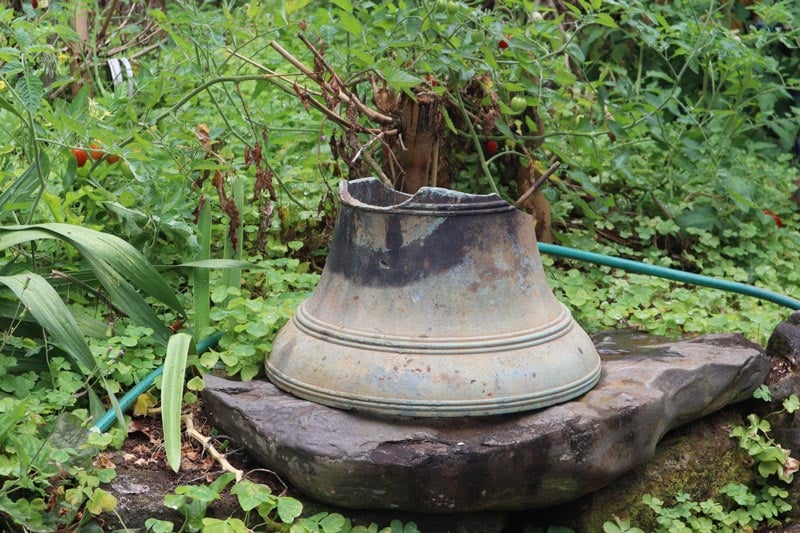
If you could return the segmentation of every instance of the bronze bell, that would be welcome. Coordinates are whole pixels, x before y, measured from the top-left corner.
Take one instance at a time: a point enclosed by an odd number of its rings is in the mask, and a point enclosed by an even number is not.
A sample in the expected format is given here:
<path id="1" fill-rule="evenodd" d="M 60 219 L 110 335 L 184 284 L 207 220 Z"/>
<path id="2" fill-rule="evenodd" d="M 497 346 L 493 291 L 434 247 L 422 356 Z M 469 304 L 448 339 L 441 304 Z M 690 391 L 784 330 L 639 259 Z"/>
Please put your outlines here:
<path id="1" fill-rule="evenodd" d="M 589 391 L 600 378 L 600 359 L 592 341 L 553 294 L 547 283 L 537 248 L 532 218 L 495 195 L 471 195 L 440 188 L 424 187 L 412 196 L 385 187 L 378 179 L 369 178 L 339 183 L 340 208 L 328 259 L 318 286 L 276 337 L 266 364 L 267 375 L 275 385 L 304 399 L 334 407 L 405 416 L 477 416 L 530 410 L 563 402 Z"/>

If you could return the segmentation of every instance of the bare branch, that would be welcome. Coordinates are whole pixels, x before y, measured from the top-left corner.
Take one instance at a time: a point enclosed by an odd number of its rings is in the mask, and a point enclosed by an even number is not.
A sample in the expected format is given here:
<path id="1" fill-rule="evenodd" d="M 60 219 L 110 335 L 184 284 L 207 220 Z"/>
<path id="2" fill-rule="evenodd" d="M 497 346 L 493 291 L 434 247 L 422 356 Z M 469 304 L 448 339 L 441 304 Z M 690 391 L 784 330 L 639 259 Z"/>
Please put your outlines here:
<path id="1" fill-rule="evenodd" d="M 292 84 L 293 88 L 281 86 L 288 94 L 296 94 L 295 86 L 302 92 L 310 96 L 323 97 L 320 93 L 312 90 L 305 86 L 298 84 L 294 81 L 289 80 L 295 74 L 280 74 L 233 50 L 227 49 L 228 53 L 266 72 L 270 75 L 270 81 L 280 80 L 280 81 Z M 368 128 L 360 124 L 351 122 L 342 117 L 313 98 L 303 99 L 303 101 L 321 112 L 333 121 L 344 128 L 348 129 L 353 128 L 358 131 L 375 135 L 380 134 L 383 130 L 372 128 Z M 313 72 L 309 73 L 308 69 L 301 63 L 297 62 L 302 73 L 317 81 L 318 77 Z M 287 58 L 291 64 L 295 64 L 296 59 L 287 52 L 294 61 Z M 390 130 L 385 133 L 390 135 L 396 132 L 396 130 Z"/>
<path id="2" fill-rule="evenodd" d="M 311 70 L 275 41 L 271 41 L 270 46 L 278 52 L 283 57 L 304 74 L 320 85 L 323 82 L 316 73 Z"/>
<path id="3" fill-rule="evenodd" d="M 204 435 L 195 428 L 191 415 L 184 415 L 183 420 L 186 427 L 186 435 L 199 442 L 219 464 L 225 471 L 233 473 L 237 482 L 241 481 L 244 476 L 244 471 L 233 467 L 224 455 L 215 448 L 211 442 L 211 438 Z"/>
<path id="4" fill-rule="evenodd" d="M 556 161 L 544 174 L 537 179 L 533 185 L 529 188 L 525 192 L 513 205 L 518 208 L 537 190 L 538 190 L 541 186 L 560 166 L 562 162 Z"/>
<path id="5" fill-rule="evenodd" d="M 327 62 L 322 55 L 316 48 L 304 35 L 300 34 L 299 37 L 301 40 L 317 59 L 331 75 L 335 81 L 339 90 L 337 95 L 339 99 L 355 106 L 359 111 L 370 119 L 383 125 L 390 125 L 394 123 L 393 118 L 372 109 L 363 104 L 354 93 L 347 91 L 346 86 L 335 71 Z M 317 82 L 322 83 L 317 74 Z"/>
<path id="6" fill-rule="evenodd" d="M 360 147 L 358 151 L 352 159 L 351 161 L 351 165 L 355 163 L 361 155 L 362 152 L 367 149 L 376 141 L 382 138 L 385 132 L 382 132 L 377 135 L 371 138 L 366 145 Z"/>

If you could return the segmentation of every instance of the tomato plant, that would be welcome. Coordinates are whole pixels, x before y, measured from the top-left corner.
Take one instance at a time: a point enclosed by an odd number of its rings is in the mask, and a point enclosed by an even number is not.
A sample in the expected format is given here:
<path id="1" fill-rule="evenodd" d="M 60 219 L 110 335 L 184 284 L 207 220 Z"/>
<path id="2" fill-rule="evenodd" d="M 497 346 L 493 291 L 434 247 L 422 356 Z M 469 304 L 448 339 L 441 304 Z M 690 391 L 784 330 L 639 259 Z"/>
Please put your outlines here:
<path id="1" fill-rule="evenodd" d="M 514 113 L 520 113 L 524 111 L 528 106 L 526 98 L 522 96 L 514 96 L 510 103 L 510 107 Z"/>

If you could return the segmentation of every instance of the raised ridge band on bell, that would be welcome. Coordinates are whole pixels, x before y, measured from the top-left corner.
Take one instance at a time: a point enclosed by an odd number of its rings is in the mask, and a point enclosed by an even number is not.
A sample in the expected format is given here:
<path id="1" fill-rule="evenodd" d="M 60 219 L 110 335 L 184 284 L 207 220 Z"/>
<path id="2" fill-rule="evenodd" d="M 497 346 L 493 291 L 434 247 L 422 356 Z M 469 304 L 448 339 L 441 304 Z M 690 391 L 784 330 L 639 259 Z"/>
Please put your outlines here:
<path id="1" fill-rule="evenodd" d="M 406 352 L 432 354 L 465 354 L 522 349 L 551 342 L 569 333 L 575 323 L 569 310 L 558 301 L 561 312 L 553 321 L 528 330 L 493 335 L 450 337 L 417 337 L 377 334 L 328 323 L 312 315 L 306 308 L 306 301 L 299 306 L 291 320 L 296 327 L 305 334 L 339 345 L 355 347 L 367 347 L 374 350 L 388 352 Z"/>
<path id="2" fill-rule="evenodd" d="M 361 409 L 390 415 L 413 416 L 478 416 L 510 413 L 546 407 L 555 403 L 562 403 L 577 397 L 591 390 L 599 380 L 601 373 L 601 365 L 598 359 L 596 366 L 587 374 L 573 382 L 549 389 L 516 396 L 460 400 L 440 400 L 403 398 L 397 399 L 353 394 L 339 390 L 328 389 L 308 384 L 288 376 L 276 369 L 271 367 L 271 378 L 277 386 L 307 400 L 337 408 L 352 409 Z"/>

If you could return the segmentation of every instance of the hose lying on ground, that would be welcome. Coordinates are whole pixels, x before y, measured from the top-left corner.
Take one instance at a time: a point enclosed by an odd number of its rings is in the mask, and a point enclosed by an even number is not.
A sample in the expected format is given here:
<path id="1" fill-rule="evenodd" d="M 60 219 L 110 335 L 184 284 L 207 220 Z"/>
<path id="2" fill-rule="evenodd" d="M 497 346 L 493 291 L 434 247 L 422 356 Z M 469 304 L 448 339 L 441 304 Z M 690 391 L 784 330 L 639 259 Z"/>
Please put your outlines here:
<path id="1" fill-rule="evenodd" d="M 712 288 L 754 297 L 784 306 L 794 310 L 800 309 L 800 301 L 771 291 L 742 283 L 724 280 L 644 263 L 552 244 L 538 243 L 539 251 L 549 255 L 578 260 L 625 270 L 630 272 L 664 278 L 685 283 Z"/>

